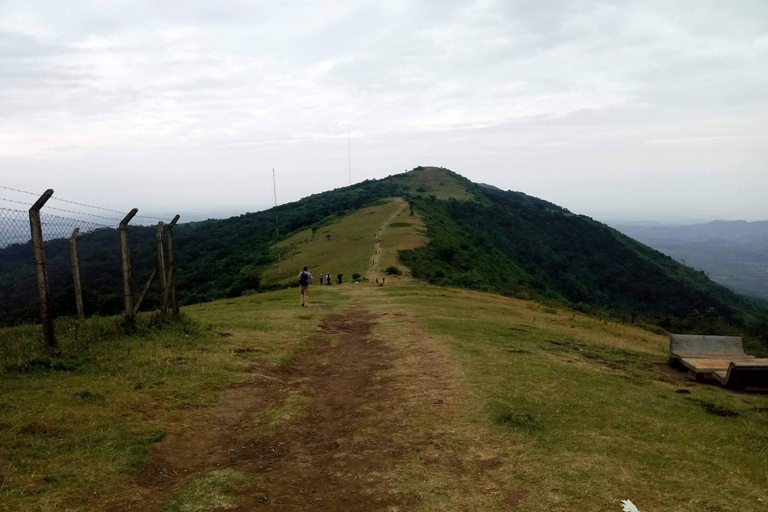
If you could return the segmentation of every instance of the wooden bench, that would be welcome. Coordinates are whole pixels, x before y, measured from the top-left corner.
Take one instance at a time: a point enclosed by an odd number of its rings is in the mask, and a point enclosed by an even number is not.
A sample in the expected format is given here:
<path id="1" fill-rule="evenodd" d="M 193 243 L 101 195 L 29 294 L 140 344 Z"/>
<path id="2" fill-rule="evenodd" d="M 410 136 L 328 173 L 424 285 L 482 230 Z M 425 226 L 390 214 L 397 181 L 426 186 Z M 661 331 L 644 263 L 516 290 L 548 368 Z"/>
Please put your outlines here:
<path id="1" fill-rule="evenodd" d="M 745 353 L 741 337 L 723 336 L 687 335 L 671 334 L 669 338 L 671 355 L 684 367 L 691 371 L 699 381 L 710 377 L 726 387 L 739 389 L 748 388 L 768 389 L 768 359 L 756 358 Z"/>

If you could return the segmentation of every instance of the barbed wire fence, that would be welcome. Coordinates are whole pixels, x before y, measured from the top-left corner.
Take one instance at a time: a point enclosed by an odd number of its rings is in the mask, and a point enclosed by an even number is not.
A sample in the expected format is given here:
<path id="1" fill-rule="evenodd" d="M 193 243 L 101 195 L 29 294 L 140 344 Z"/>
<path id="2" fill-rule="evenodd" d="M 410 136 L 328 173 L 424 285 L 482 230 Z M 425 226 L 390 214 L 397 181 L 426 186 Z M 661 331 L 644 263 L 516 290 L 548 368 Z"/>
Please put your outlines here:
<path id="1" fill-rule="evenodd" d="M 137 215 L 136 208 L 129 213 L 54 197 L 51 189 L 41 195 L 0 185 L 0 261 L 0 325 L 6 326 L 34 322 L 37 318 L 42 326 L 45 346 L 54 352 L 58 347 L 54 322 L 56 318 L 73 317 L 80 323 L 86 316 L 114 314 L 122 310 L 125 321 L 131 325 L 142 306 L 159 310 L 162 315 L 179 314 L 176 287 L 176 269 L 173 248 L 173 227 L 180 217 L 176 215 L 167 225 L 155 217 Z M 128 225 L 134 218 L 157 225 Z M 35 203 L 30 200 L 25 196 L 40 196 Z M 54 200 L 56 207 L 47 203 Z"/>

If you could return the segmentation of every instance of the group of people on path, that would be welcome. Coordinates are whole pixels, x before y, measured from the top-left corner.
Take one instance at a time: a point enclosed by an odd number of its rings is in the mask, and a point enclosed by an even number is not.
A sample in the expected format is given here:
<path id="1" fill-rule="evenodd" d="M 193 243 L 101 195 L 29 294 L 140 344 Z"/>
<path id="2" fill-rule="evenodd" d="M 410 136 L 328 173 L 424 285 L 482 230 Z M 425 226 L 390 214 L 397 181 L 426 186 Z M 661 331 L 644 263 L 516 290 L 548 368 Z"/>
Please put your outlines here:
<path id="1" fill-rule="evenodd" d="M 325 284 L 327 285 L 331 285 L 331 273 L 325 273 L 325 274 L 321 272 L 320 275 L 320 284 L 322 285 L 325 278 Z M 343 280 L 343 275 L 344 274 L 341 273 L 337 274 L 337 280 L 338 284 L 342 284 Z"/>
<path id="2" fill-rule="evenodd" d="M 308 267 L 305 266 L 298 276 L 298 280 L 301 291 L 301 295 L 302 307 L 307 307 L 308 301 L 309 286 L 313 281 L 313 275 L 308 271 Z M 321 286 L 325 279 L 325 284 L 329 286 L 331 285 L 331 273 L 320 273 L 319 282 Z M 343 279 L 343 274 L 341 273 L 337 274 L 337 283 L 342 285 Z"/>
<path id="3" fill-rule="evenodd" d="M 301 307 L 307 307 L 308 305 L 309 287 L 313 280 L 312 274 L 308 271 L 308 267 L 305 266 L 298 276 L 298 280 L 301 291 Z M 322 285 L 325 279 L 325 284 L 329 286 L 331 285 L 331 274 L 320 272 L 319 280 L 320 285 Z M 338 284 L 342 284 L 343 280 L 343 274 L 340 273 L 336 275 Z M 380 239 L 378 233 L 382 231 L 380 229 L 374 236 L 374 242 L 380 243 Z M 381 277 L 381 283 L 379 284 L 379 279 L 377 276 L 376 281 L 381 287 L 385 282 L 385 278 Z M 371 263 L 371 267 L 375 266 L 376 260 L 374 256 Z M 374 253 L 374 255 L 382 254 L 377 248 Z"/>

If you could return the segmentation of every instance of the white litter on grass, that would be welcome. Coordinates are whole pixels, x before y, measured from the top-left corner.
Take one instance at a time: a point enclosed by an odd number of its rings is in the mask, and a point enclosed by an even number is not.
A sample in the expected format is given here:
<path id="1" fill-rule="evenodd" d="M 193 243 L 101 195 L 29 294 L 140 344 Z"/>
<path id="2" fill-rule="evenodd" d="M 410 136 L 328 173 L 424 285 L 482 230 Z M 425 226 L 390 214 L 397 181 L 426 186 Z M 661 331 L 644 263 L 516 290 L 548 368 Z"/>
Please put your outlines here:
<path id="1" fill-rule="evenodd" d="M 640 512 L 638 508 L 629 500 L 623 500 L 622 503 L 623 508 L 623 512 Z"/>

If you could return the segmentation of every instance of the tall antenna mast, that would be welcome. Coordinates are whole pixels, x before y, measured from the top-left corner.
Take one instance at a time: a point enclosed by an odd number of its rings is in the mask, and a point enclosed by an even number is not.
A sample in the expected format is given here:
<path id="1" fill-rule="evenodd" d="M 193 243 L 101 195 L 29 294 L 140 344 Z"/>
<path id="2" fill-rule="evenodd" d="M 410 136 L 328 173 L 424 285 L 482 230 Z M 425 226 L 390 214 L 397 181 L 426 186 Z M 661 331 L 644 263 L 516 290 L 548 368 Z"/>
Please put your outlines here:
<path id="1" fill-rule="evenodd" d="M 349 181 L 350 187 L 352 184 L 351 161 L 351 145 L 350 132 L 348 129 L 348 150 L 349 170 Z"/>
<path id="2" fill-rule="evenodd" d="M 279 230 L 278 213 L 276 209 L 275 213 L 276 231 L 277 241 L 278 263 L 278 274 L 281 274 L 281 262 L 280 243 Z M 277 206 L 276 180 L 275 170 L 273 167 L 273 185 L 274 199 L 275 209 Z"/>
<path id="3" fill-rule="evenodd" d="M 276 179 L 275 170 L 274 168 L 272 169 L 273 173 L 273 181 L 274 201 L 274 206 L 277 207 L 277 203 L 276 184 Z"/>

